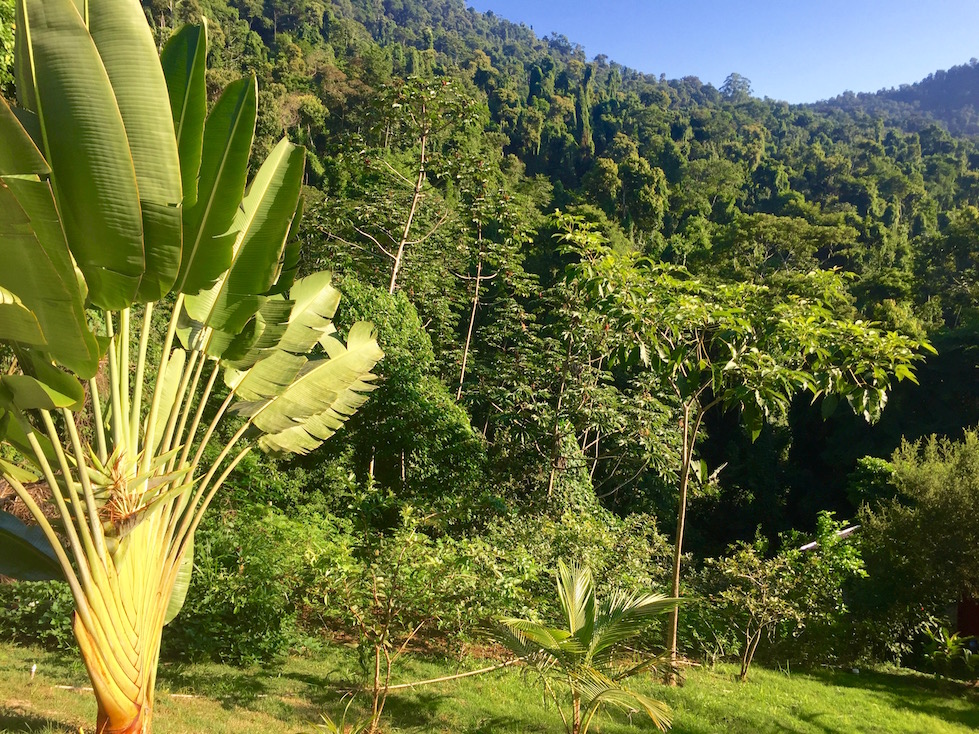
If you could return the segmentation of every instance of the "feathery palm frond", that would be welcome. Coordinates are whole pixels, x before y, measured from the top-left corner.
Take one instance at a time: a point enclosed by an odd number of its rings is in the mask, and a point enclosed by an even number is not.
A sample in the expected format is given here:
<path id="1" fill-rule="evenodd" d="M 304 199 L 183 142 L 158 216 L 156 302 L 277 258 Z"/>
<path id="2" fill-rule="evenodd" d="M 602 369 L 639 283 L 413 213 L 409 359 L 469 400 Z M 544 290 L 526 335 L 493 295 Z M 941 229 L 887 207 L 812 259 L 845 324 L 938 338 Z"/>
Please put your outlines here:
<path id="1" fill-rule="evenodd" d="M 525 659 L 543 675 L 547 691 L 554 697 L 548 678 L 569 683 L 572 702 L 572 717 L 563 717 L 570 734 L 586 734 L 594 716 L 602 706 L 609 704 L 630 712 L 643 711 L 661 731 L 670 728 L 670 710 L 665 704 L 623 687 L 621 681 L 657 666 L 663 657 L 646 655 L 638 664 L 622 667 L 615 665 L 615 657 L 625 641 L 635 637 L 657 616 L 671 610 L 679 600 L 656 594 L 630 594 L 616 590 L 603 603 L 597 599 L 592 571 L 581 564 L 558 562 L 556 586 L 566 628 L 549 627 L 539 622 L 516 618 L 502 618 L 491 636 L 516 655 Z"/>

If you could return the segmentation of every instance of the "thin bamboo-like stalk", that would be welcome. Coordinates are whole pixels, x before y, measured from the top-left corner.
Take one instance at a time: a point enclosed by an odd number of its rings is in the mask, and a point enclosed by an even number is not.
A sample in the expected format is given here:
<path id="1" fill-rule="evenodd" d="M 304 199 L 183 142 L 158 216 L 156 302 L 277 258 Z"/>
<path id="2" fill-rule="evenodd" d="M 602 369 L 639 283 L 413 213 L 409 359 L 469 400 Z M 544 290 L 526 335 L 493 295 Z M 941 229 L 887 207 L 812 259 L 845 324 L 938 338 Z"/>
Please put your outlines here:
<path id="1" fill-rule="evenodd" d="M 215 360 L 213 369 L 202 394 L 198 402 L 198 406 L 193 420 L 184 440 L 183 448 L 180 456 L 179 465 L 186 465 L 190 450 L 193 444 L 203 416 L 204 411 L 210 399 L 216 379 L 221 369 L 221 361 Z"/>
<path id="2" fill-rule="evenodd" d="M 247 446 L 239 452 L 222 473 L 203 499 L 189 526 L 182 526 L 180 530 L 171 540 L 172 551 L 167 572 L 169 578 L 174 579 L 183 555 L 187 550 L 190 542 L 194 536 L 204 514 L 213 498 L 231 473 L 252 449 L 252 446 Z M 185 518 L 192 518 L 189 512 L 185 514 Z M 173 581 L 171 579 L 170 584 L 172 588 Z"/>
<path id="3" fill-rule="evenodd" d="M 133 447 L 137 447 L 139 443 L 140 414 L 142 410 L 142 398 L 144 387 L 146 356 L 151 328 L 154 305 L 151 301 L 144 306 L 143 323 L 139 343 L 130 419 L 130 442 Z"/>
<path id="4" fill-rule="evenodd" d="M 115 383 L 118 387 L 121 409 L 122 433 L 125 447 L 135 455 L 137 443 L 129 441 L 131 432 L 129 428 L 130 392 L 130 308 L 124 308 L 119 313 L 119 330 L 117 341 L 119 352 L 119 382 Z"/>
<path id="5" fill-rule="evenodd" d="M 126 666 L 114 655 L 119 646 L 117 640 L 110 639 L 101 620 L 109 615 L 99 592 L 94 583 L 88 561 L 72 519 L 72 515 L 61 496 L 59 485 L 48 461 L 35 435 L 30 433 L 28 439 L 37 457 L 57 505 L 72 547 L 80 577 L 82 596 L 87 601 L 86 614 L 82 616 L 82 605 L 76 605 L 86 630 L 102 651 L 108 650 L 114 654 L 102 658 L 115 682 L 128 695 L 135 695 L 135 685 L 131 682 L 135 677 L 135 668 L 131 665 Z M 87 527 L 83 522 L 82 529 Z"/>
<path id="6" fill-rule="evenodd" d="M 184 294 L 179 294 L 174 305 L 163 346 L 160 363 L 158 367 L 150 410 L 147 417 L 143 443 L 143 450 L 140 472 L 145 473 L 149 471 L 152 461 L 153 448 L 156 439 L 155 434 L 157 417 L 159 413 L 163 390 L 163 381 L 164 369 L 169 361 L 176 333 L 179 314 L 182 308 Z"/>
<path id="7" fill-rule="evenodd" d="M 238 453 L 225 470 L 224 470 L 210 489 L 198 508 L 191 526 L 182 541 L 183 546 L 186 546 L 188 539 L 193 538 L 200 523 L 213 498 L 223 485 L 227 478 L 234 470 L 237 466 L 250 452 L 254 447 L 250 445 L 245 447 Z"/>
<path id="8" fill-rule="evenodd" d="M 194 522 L 195 515 L 199 514 L 198 506 L 208 489 L 208 485 L 216 473 L 220 465 L 228 455 L 236 443 L 250 426 L 250 423 L 245 423 L 232 437 L 222 450 L 202 479 L 198 488 L 190 502 L 185 505 L 185 509 L 180 513 L 173 516 L 170 523 L 171 527 L 168 531 L 168 543 L 183 543 L 191 526 L 195 529 L 199 522 Z M 235 465 L 244 457 L 243 455 L 235 459 Z M 223 483 L 223 478 L 218 481 Z M 189 532 L 192 536 L 193 529 Z M 180 525 L 176 527 L 178 520 Z"/>
<path id="9" fill-rule="evenodd" d="M 93 420 L 98 449 L 98 458 L 104 464 L 107 462 L 108 456 L 105 431 L 104 418 L 96 377 L 89 380 L 89 390 L 92 403 L 93 416 Z"/>
<path id="10" fill-rule="evenodd" d="M 173 448 L 173 441 L 184 400 L 187 395 L 188 388 L 197 366 L 197 362 L 201 353 L 197 351 L 191 351 L 189 357 L 185 363 L 183 372 L 162 440 L 159 446 L 159 454 L 164 454 Z M 166 470 L 161 467 L 161 472 Z"/>
<path id="11" fill-rule="evenodd" d="M 201 453 L 195 455 L 195 461 L 189 465 L 187 463 L 188 456 L 201 422 L 204 411 L 208 402 L 221 367 L 220 362 L 216 361 L 208 382 L 198 403 L 198 407 L 191 425 L 186 436 L 178 465 L 182 466 L 190 466 L 188 475 L 191 479 L 196 471 Z M 167 508 L 167 525 L 171 516 L 179 516 L 184 511 L 188 504 L 191 496 L 190 492 L 184 492 Z M 211 434 L 207 433 L 207 438 L 201 445 L 202 452 Z M 166 534 L 160 537 L 167 538 Z M 223 410 L 218 412 L 223 414 Z"/>
<path id="12" fill-rule="evenodd" d="M 99 558 L 104 568 L 109 582 L 110 592 L 119 605 L 124 617 L 129 624 L 129 629 L 135 634 L 136 615 L 129 596 L 121 593 L 117 571 L 112 557 L 106 553 L 104 534 L 101 528 L 98 511 L 90 478 L 84 468 L 85 457 L 81 442 L 70 411 L 63 411 L 79 472 L 81 482 L 85 495 L 86 505 Z"/>
<path id="13" fill-rule="evenodd" d="M 71 442 L 80 481 L 83 489 L 88 517 L 91 527 L 91 532 L 99 558 L 104 565 L 106 561 L 106 552 L 103 535 L 99 521 L 99 515 L 90 478 L 86 469 L 85 457 L 75 423 L 73 414 L 68 409 L 62 409 L 62 416 L 66 424 Z"/>
<path id="14" fill-rule="evenodd" d="M 119 390 L 114 387 L 119 384 L 119 371 L 117 343 L 111 312 L 105 311 L 106 332 L 110 342 L 108 353 L 109 370 L 110 390 L 112 416 L 112 453 L 124 448 L 124 436 L 122 422 L 122 408 Z"/>
<path id="15" fill-rule="evenodd" d="M 180 412 L 180 418 L 173 436 L 171 445 L 166 450 L 179 447 L 184 439 L 184 432 L 191 412 L 194 408 L 201 376 L 207 360 L 205 355 L 200 352 L 195 352 L 198 357 L 192 380 L 189 384 L 184 403 Z M 173 471 L 177 457 L 173 456 L 167 463 L 167 472 Z M 206 398 L 202 398 L 199 404 L 206 402 Z"/>

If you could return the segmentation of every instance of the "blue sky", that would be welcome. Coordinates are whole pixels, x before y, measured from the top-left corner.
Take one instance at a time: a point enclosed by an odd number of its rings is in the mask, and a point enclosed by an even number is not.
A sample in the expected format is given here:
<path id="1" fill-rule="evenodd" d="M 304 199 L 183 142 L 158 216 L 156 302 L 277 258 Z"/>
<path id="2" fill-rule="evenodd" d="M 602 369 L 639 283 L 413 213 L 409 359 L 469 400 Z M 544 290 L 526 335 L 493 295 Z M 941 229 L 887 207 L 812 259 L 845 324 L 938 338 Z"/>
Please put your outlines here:
<path id="1" fill-rule="evenodd" d="M 540 37 L 556 32 L 583 46 L 589 59 L 600 53 L 626 66 L 672 78 L 692 75 L 719 87 L 730 72 L 737 72 L 751 80 L 754 94 L 795 102 L 810 102 L 834 96 L 844 91 L 870 91 L 915 82 L 935 71 L 962 64 L 979 55 L 979 0 L 654 0 L 466 0 L 469 6 L 531 26 Z"/>

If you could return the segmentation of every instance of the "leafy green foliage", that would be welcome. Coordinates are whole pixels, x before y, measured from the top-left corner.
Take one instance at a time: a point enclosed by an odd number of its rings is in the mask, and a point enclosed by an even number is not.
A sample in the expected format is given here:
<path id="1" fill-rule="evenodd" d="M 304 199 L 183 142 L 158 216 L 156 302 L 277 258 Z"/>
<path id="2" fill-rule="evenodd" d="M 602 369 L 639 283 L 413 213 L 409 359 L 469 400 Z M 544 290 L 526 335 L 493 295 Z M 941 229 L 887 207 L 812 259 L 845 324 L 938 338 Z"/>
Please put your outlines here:
<path id="1" fill-rule="evenodd" d="M 892 494 L 862 508 L 859 518 L 861 525 L 861 542 L 869 578 L 857 587 L 854 602 L 866 621 L 862 642 L 871 650 L 898 657 L 909 652 L 909 646 L 935 619 L 942 620 L 948 605 L 957 602 L 963 593 L 979 593 L 979 573 L 975 552 L 977 537 L 973 516 L 979 490 L 975 472 L 979 469 L 979 434 L 968 429 L 960 442 L 933 436 L 913 443 L 907 442 L 892 456 L 889 486 Z"/>
<path id="2" fill-rule="evenodd" d="M 557 594 L 563 619 L 560 627 L 549 627 L 537 621 L 510 617 L 501 619 L 494 637 L 516 655 L 525 659 L 536 668 L 547 691 L 561 705 L 561 700 L 551 687 L 551 680 L 567 684 L 570 690 L 571 716 L 562 715 L 568 734 L 586 734 L 597 710 L 608 704 L 630 711 L 644 712 L 658 729 L 665 731 L 670 726 L 670 711 L 664 704 L 625 687 L 622 681 L 656 666 L 658 659 L 647 654 L 638 661 L 623 661 L 619 654 L 623 644 L 639 635 L 652 619 L 677 604 L 678 600 L 655 594 L 629 594 L 620 590 L 612 591 L 606 599 L 598 601 L 591 572 L 587 567 L 559 561 L 557 569 Z"/>
<path id="3" fill-rule="evenodd" d="M 947 627 L 942 626 L 936 631 L 926 630 L 928 641 L 925 652 L 925 658 L 935 671 L 939 675 L 969 679 L 975 679 L 979 668 L 979 659 L 976 655 L 977 641 L 976 637 L 966 637 L 956 633 L 950 633 Z"/>
<path id="4" fill-rule="evenodd" d="M 0 634 L 5 639 L 28 645 L 39 644 L 50 649 L 75 652 L 77 647 L 72 629 L 72 619 L 74 604 L 70 589 L 64 582 L 15 582 L 0 584 Z"/>
<path id="5" fill-rule="evenodd" d="M 781 539 L 782 547 L 776 554 L 769 554 L 767 541 L 759 537 L 752 543 L 738 543 L 722 558 L 708 559 L 693 592 L 702 595 L 693 633 L 705 646 L 709 655 L 740 655 L 740 678 L 746 680 L 760 641 L 781 642 L 780 655 L 791 661 L 811 661 L 813 656 L 830 654 L 839 641 L 832 638 L 840 634 L 849 622 L 843 591 L 850 580 L 865 574 L 858 547 L 837 535 L 844 525 L 823 512 L 818 521 L 816 539 L 812 546 L 801 546 L 802 536 L 795 533 Z"/>
<path id="6" fill-rule="evenodd" d="M 195 543 L 195 569 L 186 603 L 177 624 L 168 625 L 163 636 L 163 653 L 166 657 L 188 660 L 211 659 L 240 665 L 271 662 L 302 643 L 300 622 L 305 612 L 304 597 L 313 588 L 319 564 L 328 562 L 317 554 L 329 553 L 344 541 L 344 525 L 335 519 L 311 514 L 291 518 L 257 505 L 235 512 L 228 512 L 205 525 Z"/>

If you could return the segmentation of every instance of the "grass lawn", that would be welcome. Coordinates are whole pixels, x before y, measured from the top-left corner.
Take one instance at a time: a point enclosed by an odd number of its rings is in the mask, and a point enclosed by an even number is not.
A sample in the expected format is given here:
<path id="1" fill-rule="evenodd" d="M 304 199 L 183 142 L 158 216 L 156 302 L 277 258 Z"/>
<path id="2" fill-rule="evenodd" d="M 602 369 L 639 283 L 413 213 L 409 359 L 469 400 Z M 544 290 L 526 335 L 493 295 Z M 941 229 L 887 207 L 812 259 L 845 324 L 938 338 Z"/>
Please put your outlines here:
<path id="1" fill-rule="evenodd" d="M 635 687 L 665 700 L 674 708 L 676 734 L 761 734 L 768 732 L 804 734 L 952 734 L 979 731 L 979 691 L 963 684 L 900 671 L 824 671 L 789 674 L 755 667 L 747 684 L 737 682 L 733 666 L 694 670 L 682 688 L 666 689 L 647 679 Z M 292 658 L 270 668 L 239 669 L 220 665 L 165 665 L 160 672 L 154 730 L 159 734 L 221 733 L 260 734 L 314 732 L 321 711 L 339 716 L 342 691 L 358 678 L 356 654 L 339 646 L 314 659 Z M 533 679 L 513 669 L 391 694 L 385 713 L 385 731 L 448 734 L 563 732 L 561 721 L 553 706 L 544 704 Z M 92 733 L 95 709 L 91 693 L 56 686 L 87 686 L 86 674 L 77 659 L 0 643 L 0 732 L 44 734 Z M 452 663 L 414 658 L 399 671 L 398 680 L 418 680 L 462 671 Z M 601 717 L 593 731 L 609 734 L 652 731 L 649 721 L 615 713 Z M 34 662 L 38 667 L 34 681 L 29 676 Z M 368 704 L 363 694 L 354 705 Z"/>

